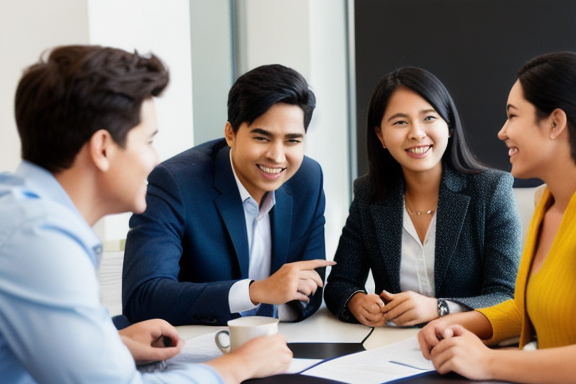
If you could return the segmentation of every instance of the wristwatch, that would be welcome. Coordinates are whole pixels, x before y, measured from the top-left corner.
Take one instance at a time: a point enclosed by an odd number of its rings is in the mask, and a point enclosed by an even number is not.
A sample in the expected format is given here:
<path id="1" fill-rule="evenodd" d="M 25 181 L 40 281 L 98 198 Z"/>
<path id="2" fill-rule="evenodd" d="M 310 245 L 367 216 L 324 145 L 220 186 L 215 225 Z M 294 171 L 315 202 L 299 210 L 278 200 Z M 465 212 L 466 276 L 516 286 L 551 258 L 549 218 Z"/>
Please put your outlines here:
<path id="1" fill-rule="evenodd" d="M 441 317 L 448 315 L 450 313 L 449 308 L 447 302 L 443 299 L 437 299 L 437 306 L 438 316 Z"/>

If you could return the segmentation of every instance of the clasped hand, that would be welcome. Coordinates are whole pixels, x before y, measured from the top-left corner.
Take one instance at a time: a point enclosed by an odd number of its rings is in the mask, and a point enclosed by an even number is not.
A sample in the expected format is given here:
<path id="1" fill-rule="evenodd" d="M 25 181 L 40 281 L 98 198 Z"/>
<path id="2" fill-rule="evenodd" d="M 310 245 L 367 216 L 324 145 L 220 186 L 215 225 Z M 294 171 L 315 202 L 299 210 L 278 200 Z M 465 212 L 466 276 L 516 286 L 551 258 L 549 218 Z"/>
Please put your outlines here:
<path id="1" fill-rule="evenodd" d="M 250 297 L 252 302 L 256 305 L 262 303 L 280 305 L 295 300 L 309 302 L 309 296 L 315 293 L 318 287 L 323 287 L 323 281 L 319 274 L 314 270 L 317 268 L 335 265 L 336 262 L 319 259 L 315 260 L 308 260 L 284 264 L 281 268 L 268 278 L 263 280 L 253 282 L 250 286 Z"/>
<path id="2" fill-rule="evenodd" d="M 477 336 L 460 325 L 452 324 L 443 320 L 444 318 L 432 322 L 425 326 L 418 334 L 418 339 L 421 350 L 425 358 L 431 360 L 435 368 L 441 375 L 453 371 L 473 380 L 489 380 L 493 378 L 490 372 L 492 350 L 485 346 L 484 344 Z"/>
<path id="3" fill-rule="evenodd" d="M 411 326 L 432 320 L 437 317 L 436 299 L 429 297 L 410 291 L 393 294 L 383 291 L 380 295 L 374 294 L 358 293 L 351 298 L 348 304 L 348 308 L 358 321 L 363 324 L 372 327 L 385 325 L 388 321 L 400 326 Z"/>

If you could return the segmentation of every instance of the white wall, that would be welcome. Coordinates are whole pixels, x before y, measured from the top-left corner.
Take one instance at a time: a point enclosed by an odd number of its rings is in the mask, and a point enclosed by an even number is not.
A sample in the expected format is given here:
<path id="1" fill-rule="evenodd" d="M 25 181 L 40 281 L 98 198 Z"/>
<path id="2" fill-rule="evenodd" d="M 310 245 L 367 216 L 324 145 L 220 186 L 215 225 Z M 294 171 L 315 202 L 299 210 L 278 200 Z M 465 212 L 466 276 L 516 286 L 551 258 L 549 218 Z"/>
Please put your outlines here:
<path id="1" fill-rule="evenodd" d="M 169 86 L 161 98 L 156 100 L 159 130 L 154 144 L 162 161 L 186 149 L 193 146 L 192 84 L 189 15 L 189 5 L 187 0 L 119 0 L 115 1 L 95 0 L 88 0 L 89 37 L 90 43 L 121 48 L 130 51 L 136 50 L 141 53 L 152 52 L 160 57 L 169 67 L 171 78 Z M 112 242 L 126 237 L 130 212 L 106 217 L 95 225 L 95 230 L 106 243 L 105 248 L 113 251 Z"/>
<path id="2" fill-rule="evenodd" d="M 155 146 L 162 161 L 193 145 L 192 99 L 192 85 L 189 8 L 188 0 L 113 0 L 1 0 L 0 5 L 0 48 L 3 53 L 0 63 L 0 171 L 13 171 L 20 160 L 20 146 L 13 114 L 14 93 L 23 69 L 37 61 L 42 51 L 58 45 L 73 44 L 95 44 L 113 46 L 131 51 L 135 49 L 142 53 L 154 52 L 167 63 L 171 74 L 171 82 L 163 97 L 157 100 L 159 132 L 155 140 Z M 94 226 L 95 231 L 106 242 L 125 238 L 128 226 L 129 213 L 106 217 Z"/>
<path id="3" fill-rule="evenodd" d="M 234 71 L 232 9 L 230 0 L 190 0 L 190 20 L 192 55 L 192 68 L 194 124 L 194 142 L 198 144 L 214 139 L 223 137 L 224 128 L 227 117 L 227 104 L 228 92 L 234 81 L 233 75 Z"/>
<path id="4" fill-rule="evenodd" d="M 350 95 L 347 80 L 346 19 L 344 1 L 324 0 L 310 0 L 310 7 L 310 82 L 314 88 L 318 101 L 313 124 L 309 130 L 307 142 L 307 154 L 317 160 L 322 165 L 325 176 L 324 187 L 327 201 L 326 210 L 326 250 L 328 259 L 333 259 L 343 226 L 348 215 L 351 185 L 350 164 L 351 159 L 349 137 L 349 112 L 348 108 Z"/>
<path id="5" fill-rule="evenodd" d="M 171 78 L 169 86 L 162 97 L 156 100 L 159 132 L 155 139 L 155 146 L 162 161 L 188 148 L 193 145 L 192 100 L 192 80 L 188 0 L 118 0 L 114 1 L 96 0 L 88 0 L 89 31 L 90 43 L 121 48 L 130 51 L 136 50 L 141 53 L 152 52 L 160 57 L 169 67 Z"/>
<path id="6" fill-rule="evenodd" d="M 2 55 L 0 62 L 0 171 L 14 171 L 20 160 L 20 143 L 14 119 L 14 96 L 18 81 L 24 68 L 36 62 L 45 48 L 67 44 L 87 44 L 89 40 L 87 25 L 88 21 L 87 5 L 85 1 L 53 0 L 0 0 L 0 51 Z"/>

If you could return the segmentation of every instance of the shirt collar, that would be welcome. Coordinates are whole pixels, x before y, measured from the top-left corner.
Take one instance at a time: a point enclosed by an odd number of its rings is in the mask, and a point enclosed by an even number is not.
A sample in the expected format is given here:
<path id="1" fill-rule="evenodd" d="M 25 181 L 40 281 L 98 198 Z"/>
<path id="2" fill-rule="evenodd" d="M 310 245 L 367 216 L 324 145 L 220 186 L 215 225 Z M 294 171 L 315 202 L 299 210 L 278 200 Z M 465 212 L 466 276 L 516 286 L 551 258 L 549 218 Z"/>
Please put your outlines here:
<path id="1" fill-rule="evenodd" d="M 230 162 L 234 177 L 240 194 L 241 199 L 242 203 L 249 199 L 255 200 L 253 198 L 241 182 L 238 177 L 235 171 L 231 155 L 231 150 L 229 153 Z M 266 193 L 261 203 L 260 211 L 268 212 L 275 204 L 275 191 L 271 191 Z"/>
<path id="2" fill-rule="evenodd" d="M 53 201 L 61 205 L 76 216 L 78 220 L 77 230 L 82 232 L 82 237 L 92 249 L 95 265 L 98 265 L 102 249 L 101 241 L 78 210 L 69 196 L 57 179 L 48 170 L 25 160 L 23 160 L 16 170 L 15 175 L 25 180 L 26 186 L 24 193 L 33 195 Z"/>

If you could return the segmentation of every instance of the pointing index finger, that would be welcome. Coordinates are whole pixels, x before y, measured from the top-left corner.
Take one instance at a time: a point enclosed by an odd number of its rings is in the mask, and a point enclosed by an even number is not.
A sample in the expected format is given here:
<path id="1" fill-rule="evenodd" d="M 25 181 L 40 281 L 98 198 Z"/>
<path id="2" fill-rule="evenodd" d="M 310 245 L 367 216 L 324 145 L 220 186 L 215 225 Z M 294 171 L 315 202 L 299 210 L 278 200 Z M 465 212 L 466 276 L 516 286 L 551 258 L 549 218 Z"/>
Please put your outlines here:
<path id="1" fill-rule="evenodd" d="M 311 260 L 307 260 L 295 262 L 294 264 L 298 264 L 298 267 L 302 270 L 312 270 L 316 268 L 330 266 L 337 264 L 335 263 L 337 262 L 320 259 L 315 259 Z"/>

